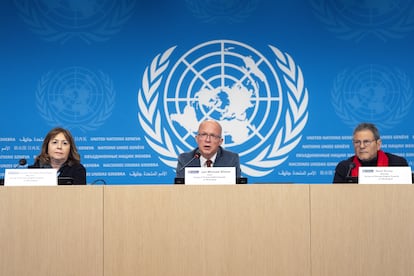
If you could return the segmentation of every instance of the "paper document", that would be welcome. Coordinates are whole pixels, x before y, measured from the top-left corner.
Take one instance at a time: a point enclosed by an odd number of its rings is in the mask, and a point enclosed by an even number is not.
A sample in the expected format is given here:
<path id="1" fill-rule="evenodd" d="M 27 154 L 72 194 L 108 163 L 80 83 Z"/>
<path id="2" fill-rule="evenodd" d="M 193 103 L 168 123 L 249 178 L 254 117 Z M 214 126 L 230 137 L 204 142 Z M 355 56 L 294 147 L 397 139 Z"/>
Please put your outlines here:
<path id="1" fill-rule="evenodd" d="M 5 169 L 5 176 L 4 185 L 7 186 L 53 186 L 57 185 L 57 170 L 52 168 L 40 168 L 38 169 L 33 168 L 29 169 Z"/>
<path id="2" fill-rule="evenodd" d="M 236 184 L 236 176 L 235 167 L 185 167 L 185 185 L 205 185 L 207 184 L 212 185 Z"/>
<path id="3" fill-rule="evenodd" d="M 411 167 L 359 167 L 359 171 L 358 182 L 360 184 L 412 184 L 412 176 Z"/>

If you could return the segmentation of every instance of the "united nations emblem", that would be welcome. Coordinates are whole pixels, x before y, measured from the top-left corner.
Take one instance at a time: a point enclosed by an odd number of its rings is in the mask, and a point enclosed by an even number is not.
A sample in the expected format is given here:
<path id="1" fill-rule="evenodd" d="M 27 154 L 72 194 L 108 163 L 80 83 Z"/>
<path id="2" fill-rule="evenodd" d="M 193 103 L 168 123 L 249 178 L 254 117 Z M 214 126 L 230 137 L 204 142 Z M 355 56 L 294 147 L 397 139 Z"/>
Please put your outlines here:
<path id="1" fill-rule="evenodd" d="M 340 38 L 346 40 L 352 40 L 359 41 L 369 36 L 373 36 L 382 40 L 401 38 L 412 32 L 414 29 L 413 20 L 414 22 L 413 10 L 414 6 L 411 0 L 379 1 L 339 1 L 317 0 L 309 0 L 310 3 L 316 17 L 326 26 L 328 30 L 334 33 Z"/>
<path id="2" fill-rule="evenodd" d="M 28 24 L 32 31 L 48 41 L 57 41 L 61 43 L 65 43 L 69 40 L 74 39 L 80 39 L 87 43 L 107 40 L 116 33 L 120 31 L 122 27 L 127 20 L 133 13 L 136 1 L 134 0 L 121 0 L 117 1 L 107 0 L 74 1 L 68 0 L 55 1 L 33 0 L 13 0 L 19 11 L 20 16 L 23 18 L 24 22 Z"/>
<path id="3" fill-rule="evenodd" d="M 244 174 L 255 177 L 267 175 L 288 158 L 289 152 L 297 146 L 301 139 L 301 133 L 307 122 L 308 92 L 304 85 L 304 80 L 300 67 L 295 64 L 292 58 L 275 47 L 269 46 L 273 59 L 269 60 L 266 56 L 250 46 L 236 41 L 224 40 L 216 40 L 201 44 L 187 51 L 172 64 L 171 57 L 176 47 L 171 48 L 154 58 L 150 66 L 146 68 L 142 81 L 142 86 L 138 93 L 138 114 L 139 122 L 146 134 L 145 140 L 160 155 L 160 160 L 170 167 L 175 168 L 178 153 L 195 148 L 195 136 L 200 122 L 207 119 L 213 119 L 219 121 L 223 128 L 224 144 L 227 149 L 239 153 L 242 163 L 241 167 Z"/>
<path id="4" fill-rule="evenodd" d="M 336 76 L 331 94 L 332 103 L 337 114 L 344 123 L 352 127 L 363 121 L 375 122 L 378 127 L 385 129 L 390 129 L 403 120 L 411 110 L 411 106 L 413 101 L 413 92 L 408 76 L 398 69 L 391 69 L 384 66 L 376 65 L 371 64 L 355 68 L 352 70 L 344 70 Z"/>
<path id="5" fill-rule="evenodd" d="M 115 101 L 115 92 L 112 81 L 108 76 L 101 72 L 95 73 L 85 68 L 77 67 L 70 67 L 58 72 L 50 72 L 44 75 L 39 82 L 36 94 L 36 103 L 39 113 L 48 124 L 52 126 L 61 125 L 72 129 L 77 128 L 83 131 L 89 131 L 94 130 L 101 126 L 112 113 Z"/>

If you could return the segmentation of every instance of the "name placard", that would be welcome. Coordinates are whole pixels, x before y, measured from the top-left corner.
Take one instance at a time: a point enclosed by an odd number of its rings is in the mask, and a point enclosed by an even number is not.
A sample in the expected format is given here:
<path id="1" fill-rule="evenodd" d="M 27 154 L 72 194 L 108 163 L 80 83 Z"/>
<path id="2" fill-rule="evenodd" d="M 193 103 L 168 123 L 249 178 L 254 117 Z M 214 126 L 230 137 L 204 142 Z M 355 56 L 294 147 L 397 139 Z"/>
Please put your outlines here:
<path id="1" fill-rule="evenodd" d="M 358 182 L 360 184 L 412 184 L 412 176 L 411 167 L 359 167 L 359 171 Z"/>
<path id="2" fill-rule="evenodd" d="M 236 184 L 236 176 L 235 167 L 186 167 L 185 170 L 185 185 L 217 185 Z"/>
<path id="3" fill-rule="evenodd" d="M 4 185 L 7 186 L 57 186 L 57 170 L 52 168 L 34 168 L 32 169 L 6 169 L 5 174 Z"/>

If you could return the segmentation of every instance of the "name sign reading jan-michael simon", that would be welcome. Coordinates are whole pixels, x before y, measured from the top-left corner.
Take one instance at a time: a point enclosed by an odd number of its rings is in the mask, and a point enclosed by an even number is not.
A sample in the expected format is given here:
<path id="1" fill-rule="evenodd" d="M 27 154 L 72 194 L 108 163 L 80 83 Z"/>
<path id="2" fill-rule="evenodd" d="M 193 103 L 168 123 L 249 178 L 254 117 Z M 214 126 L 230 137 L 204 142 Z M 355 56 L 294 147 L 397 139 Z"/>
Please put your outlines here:
<path id="1" fill-rule="evenodd" d="M 358 183 L 361 184 L 412 184 L 412 173 L 410 167 L 359 167 L 359 176 Z"/>
<path id="2" fill-rule="evenodd" d="M 236 184 L 236 176 L 235 167 L 186 167 L 185 170 L 185 185 L 217 185 Z"/>

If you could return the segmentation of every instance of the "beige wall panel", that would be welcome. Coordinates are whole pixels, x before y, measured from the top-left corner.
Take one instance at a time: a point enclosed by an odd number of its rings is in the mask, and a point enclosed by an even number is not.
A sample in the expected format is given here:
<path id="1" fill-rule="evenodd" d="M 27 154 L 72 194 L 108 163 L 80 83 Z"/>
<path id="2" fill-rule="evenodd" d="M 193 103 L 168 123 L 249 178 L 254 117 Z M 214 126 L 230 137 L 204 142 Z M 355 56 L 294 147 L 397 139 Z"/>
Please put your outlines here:
<path id="1" fill-rule="evenodd" d="M 311 185 L 311 237 L 312 275 L 325 276 L 373 275 L 378 276 L 414 275 L 414 185 Z"/>
<path id="2" fill-rule="evenodd" d="M 0 275 L 9 276 L 59 276 L 72 275 L 103 276 L 103 187 L 79 186 L 57 186 L 55 187 L 0 187 Z"/>
<path id="3" fill-rule="evenodd" d="M 104 194 L 105 205 L 104 228 L 105 246 L 104 250 L 105 276 L 152 275 L 202 276 L 223 275 L 229 276 L 256 275 L 295 275 L 302 276 L 310 273 L 309 185 L 255 185 L 201 186 L 170 185 L 165 186 L 106 186 Z"/>

